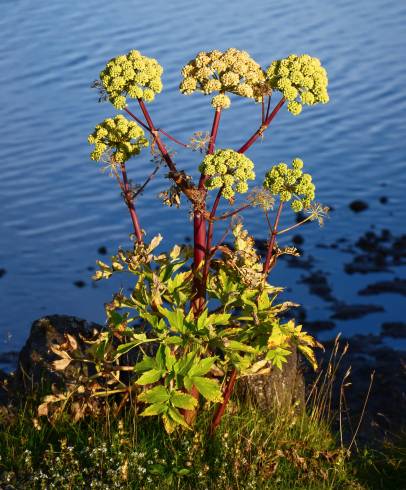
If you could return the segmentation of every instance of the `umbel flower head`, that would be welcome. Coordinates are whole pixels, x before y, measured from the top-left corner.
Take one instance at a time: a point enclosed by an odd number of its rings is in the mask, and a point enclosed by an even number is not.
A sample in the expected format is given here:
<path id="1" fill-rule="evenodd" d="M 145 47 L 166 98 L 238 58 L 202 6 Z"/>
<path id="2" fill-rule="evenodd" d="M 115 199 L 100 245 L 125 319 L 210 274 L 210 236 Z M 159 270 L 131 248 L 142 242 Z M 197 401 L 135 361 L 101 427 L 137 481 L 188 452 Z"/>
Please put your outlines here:
<path id="1" fill-rule="evenodd" d="M 265 75 L 259 64 L 253 60 L 247 52 L 238 50 L 233 47 L 224 52 L 216 50 L 208 52 L 201 52 L 182 69 L 183 80 L 180 85 L 180 91 L 187 96 L 197 91 L 202 92 L 206 95 L 217 93 L 211 100 L 212 106 L 216 109 L 224 109 L 229 107 L 231 103 L 230 99 L 225 93 L 232 93 L 243 97 L 254 98 L 260 97 L 261 88 L 265 81 Z"/>
<path id="2" fill-rule="evenodd" d="M 248 191 L 248 187 L 247 180 L 251 180 L 255 179 L 254 164 L 248 157 L 231 149 L 219 149 L 214 153 L 205 157 L 199 167 L 199 171 L 203 174 L 210 177 L 205 184 L 208 189 L 222 188 L 221 194 L 224 198 L 231 199 L 236 193 L 244 193 Z"/>
<path id="3" fill-rule="evenodd" d="M 281 202 L 287 202 L 293 199 L 291 205 L 293 212 L 299 212 L 310 207 L 315 197 L 315 186 L 312 182 L 312 178 L 310 174 L 306 174 L 302 172 L 303 162 L 300 158 L 295 158 L 292 162 L 292 168 L 289 168 L 287 164 L 282 162 L 274 166 L 267 172 L 263 186 L 267 189 L 274 195 L 279 195 Z"/>
<path id="4" fill-rule="evenodd" d="M 100 80 L 109 97 L 110 102 L 118 109 L 123 109 L 126 105 L 126 97 L 143 99 L 146 103 L 154 100 L 155 94 L 161 93 L 162 87 L 161 76 L 163 72 L 163 68 L 155 59 L 143 56 L 136 50 L 132 50 L 126 55 L 120 55 L 110 60 L 100 74 Z"/>
<path id="5" fill-rule="evenodd" d="M 329 100 L 329 96 L 327 91 L 328 79 L 326 70 L 322 67 L 319 59 L 310 56 L 306 54 L 299 56 L 292 54 L 286 58 L 272 62 L 266 71 L 267 80 L 272 89 L 280 91 L 288 102 L 288 109 L 292 114 L 297 115 L 301 113 L 303 105 L 313 105 L 319 103 L 326 104 Z"/>
<path id="6" fill-rule="evenodd" d="M 101 123 L 96 126 L 94 131 L 88 138 L 88 143 L 96 146 L 91 155 L 92 160 L 100 161 L 104 153 L 109 150 L 112 151 L 112 156 L 116 162 L 124 162 L 134 155 L 139 154 L 142 148 L 148 146 L 149 142 L 144 136 L 144 131 L 136 122 L 126 119 L 123 115 L 118 115 L 114 118 L 110 118 L 106 119 Z"/>

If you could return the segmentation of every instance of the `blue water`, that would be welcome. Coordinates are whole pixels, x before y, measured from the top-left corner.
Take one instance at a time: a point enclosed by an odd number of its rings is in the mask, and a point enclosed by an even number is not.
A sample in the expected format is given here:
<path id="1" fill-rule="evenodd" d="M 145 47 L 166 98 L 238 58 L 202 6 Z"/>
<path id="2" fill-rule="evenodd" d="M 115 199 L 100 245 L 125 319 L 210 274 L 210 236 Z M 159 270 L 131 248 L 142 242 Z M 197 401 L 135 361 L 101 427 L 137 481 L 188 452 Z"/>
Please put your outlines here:
<path id="1" fill-rule="evenodd" d="M 283 109 L 262 141 L 249 150 L 260 179 L 271 164 L 300 155 L 317 183 L 318 199 L 335 209 L 325 227 L 319 231 L 316 225 L 305 227 L 303 234 L 307 250 L 317 258 L 317 267 L 329 272 L 335 295 L 346 302 L 383 304 L 387 312 L 336 325 L 345 334 L 377 332 L 383 320 L 401 320 L 402 296 L 356 297 L 357 291 L 369 282 L 391 278 L 393 273 L 350 277 L 343 272 L 343 263 L 352 258 L 333 251 L 313 248 L 316 243 L 329 243 L 343 235 L 354 241 L 373 224 L 399 233 L 406 218 L 404 201 L 406 142 L 406 3 L 398 0 L 368 0 L 327 2 L 323 0 L 203 2 L 157 0 L 153 2 L 90 0 L 51 1 L 2 0 L 0 22 L 0 135 L 1 153 L 0 186 L 0 267 L 8 271 L 0 280 L 0 351 L 21 348 L 33 320 L 47 313 L 69 313 L 97 321 L 104 321 L 103 305 L 122 280 L 91 285 L 89 268 L 99 256 L 97 250 L 103 244 L 112 254 L 119 245 L 128 246 L 129 219 L 114 181 L 89 160 L 86 138 L 96 123 L 115 112 L 111 105 L 97 103 L 97 93 L 89 87 L 109 58 L 135 48 L 159 60 L 164 67 L 164 91 L 149 108 L 156 123 L 186 142 L 195 130 L 210 130 L 212 113 L 208 98 L 198 94 L 187 98 L 178 92 L 180 68 L 200 50 L 236 48 L 247 50 L 262 66 L 291 53 L 309 53 L 320 58 L 329 72 L 331 102 L 326 106 L 308 108 L 297 119 Z M 140 219 L 150 238 L 161 231 L 168 246 L 192 234 L 187 205 L 181 210 L 163 208 L 156 195 L 167 186 L 163 171 L 139 202 Z M 222 118 L 218 145 L 237 149 L 258 125 L 259 107 L 236 98 Z M 331 313 L 324 301 L 309 295 L 306 287 L 295 282 L 303 272 L 278 266 L 272 282 L 290 287 L 286 297 L 309 304 L 309 319 L 326 319 Z M 147 157 L 132 160 L 129 171 L 134 182 L 141 182 L 152 166 Z M 176 150 L 179 167 L 196 174 L 199 154 Z M 245 213 L 246 224 L 255 235 L 265 239 L 265 224 L 259 213 Z M 355 215 L 347 207 L 354 198 L 366 200 L 370 206 L 366 212 Z M 86 287 L 79 289 L 72 283 L 84 279 Z M 389 197 L 388 205 L 379 204 L 381 194 Z"/>

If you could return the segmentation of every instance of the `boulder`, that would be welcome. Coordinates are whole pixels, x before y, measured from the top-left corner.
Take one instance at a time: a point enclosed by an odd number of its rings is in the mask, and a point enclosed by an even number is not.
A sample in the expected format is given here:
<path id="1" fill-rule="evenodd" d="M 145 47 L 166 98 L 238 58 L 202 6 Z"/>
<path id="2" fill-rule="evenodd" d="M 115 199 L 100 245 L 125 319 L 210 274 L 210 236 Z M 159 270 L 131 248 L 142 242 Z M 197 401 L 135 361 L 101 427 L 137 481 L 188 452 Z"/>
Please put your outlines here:
<path id="1" fill-rule="evenodd" d="M 86 367 L 81 363 L 72 363 L 63 371 L 55 371 L 52 367 L 52 362 L 60 359 L 52 350 L 52 346 L 61 344 L 66 341 L 65 335 L 69 333 L 77 342 L 80 349 L 85 347 L 85 340 L 89 340 L 102 330 L 102 326 L 73 316 L 61 315 L 50 315 L 35 321 L 32 325 L 29 337 L 20 353 L 15 378 L 17 384 L 22 385 L 27 393 L 36 391 L 40 386 L 54 384 L 62 388 L 65 384 L 77 381 Z"/>
<path id="2" fill-rule="evenodd" d="M 305 405 L 305 386 L 304 377 L 300 365 L 297 349 L 293 349 L 292 354 L 288 356 L 287 361 L 283 366 L 282 370 L 274 367 L 269 374 L 253 376 L 247 376 L 239 379 L 236 390 L 239 397 L 246 401 L 250 401 L 261 409 L 266 411 L 273 410 L 282 412 L 294 410 L 296 412 L 303 412 Z"/>

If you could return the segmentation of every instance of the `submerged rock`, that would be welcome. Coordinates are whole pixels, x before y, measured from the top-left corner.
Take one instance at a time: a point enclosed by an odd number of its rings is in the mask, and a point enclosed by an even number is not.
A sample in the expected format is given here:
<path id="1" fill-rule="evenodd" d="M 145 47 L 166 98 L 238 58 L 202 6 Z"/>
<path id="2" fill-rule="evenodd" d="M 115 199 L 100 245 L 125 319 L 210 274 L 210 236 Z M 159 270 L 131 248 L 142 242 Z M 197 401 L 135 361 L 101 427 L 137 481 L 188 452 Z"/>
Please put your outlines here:
<path id="1" fill-rule="evenodd" d="M 406 279 L 395 278 L 394 280 L 390 281 L 384 281 L 375 283 L 368 285 L 365 289 L 360 290 L 358 294 L 364 296 L 369 295 L 373 295 L 385 293 L 395 293 L 400 294 L 404 296 L 406 295 Z"/>
<path id="2" fill-rule="evenodd" d="M 326 274 L 319 270 L 311 273 L 307 276 L 303 276 L 300 281 L 301 282 L 309 286 L 310 293 L 316 295 L 329 302 L 335 302 L 336 300 L 332 294 L 332 290 L 326 278 Z"/>
<path id="3" fill-rule="evenodd" d="M 387 336 L 395 338 L 406 338 L 406 323 L 402 322 L 386 322 L 381 325 L 382 334 L 383 336 Z"/>
<path id="4" fill-rule="evenodd" d="M 384 310 L 383 306 L 364 304 L 359 304 L 351 305 L 343 303 L 338 303 L 333 306 L 334 314 L 330 317 L 334 319 L 347 320 L 360 318 L 369 314 L 379 312 L 383 312 Z"/>
<path id="5" fill-rule="evenodd" d="M 364 274 L 372 272 L 386 272 L 391 270 L 391 268 L 406 264 L 406 235 L 402 235 L 398 237 L 393 236 L 389 230 L 383 229 L 380 234 L 370 231 L 366 232 L 356 243 L 355 246 L 363 252 L 356 255 L 350 263 L 345 264 L 344 269 L 348 274 L 359 273 Z"/>
<path id="6" fill-rule="evenodd" d="M 334 329 L 336 325 L 334 322 L 326 320 L 321 320 L 317 321 L 307 321 L 305 324 L 305 329 L 309 329 L 312 332 L 316 332 L 330 330 Z"/>
<path id="7" fill-rule="evenodd" d="M 368 204 L 364 201 L 360 200 L 353 200 L 349 205 L 349 206 L 352 211 L 357 213 L 365 210 L 369 208 Z"/>

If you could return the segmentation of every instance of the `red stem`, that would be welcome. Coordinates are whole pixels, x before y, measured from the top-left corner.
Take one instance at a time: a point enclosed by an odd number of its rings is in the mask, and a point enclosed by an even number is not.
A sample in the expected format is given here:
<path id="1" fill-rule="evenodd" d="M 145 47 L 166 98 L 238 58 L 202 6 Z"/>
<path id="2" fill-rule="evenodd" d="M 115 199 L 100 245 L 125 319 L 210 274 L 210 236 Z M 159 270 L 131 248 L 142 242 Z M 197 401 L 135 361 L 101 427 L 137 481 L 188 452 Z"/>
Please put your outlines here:
<path id="1" fill-rule="evenodd" d="M 269 271 L 271 259 L 273 255 L 273 250 L 276 238 L 277 232 L 277 230 L 283 206 L 283 202 L 281 201 L 280 201 L 274 223 L 268 247 L 267 254 L 263 269 L 264 274 L 267 275 Z"/>
<path id="2" fill-rule="evenodd" d="M 135 234 L 137 238 L 137 243 L 142 243 L 143 241 L 142 233 L 141 229 L 135 208 L 133 200 L 132 193 L 128 180 L 125 164 L 123 161 L 120 165 L 123 179 L 123 188 L 124 198 L 128 208 L 130 214 L 134 229 Z"/>
<path id="3" fill-rule="evenodd" d="M 222 188 L 220 189 L 217 195 L 212 208 L 209 218 L 209 222 L 206 242 L 205 249 L 205 262 L 203 274 L 203 283 L 205 287 L 209 270 L 210 262 L 210 252 L 212 243 L 213 235 L 214 221 L 211 220 L 215 216 L 221 197 Z"/>
<path id="4" fill-rule="evenodd" d="M 285 98 L 282 98 L 275 107 L 274 109 L 271 113 L 266 119 L 261 128 L 256 131 L 238 151 L 239 153 L 243 153 L 248 150 L 257 139 L 262 135 L 264 131 L 269 125 L 272 121 L 285 102 Z"/>
<path id="5" fill-rule="evenodd" d="M 210 430 L 211 435 L 213 435 L 221 420 L 235 385 L 237 377 L 237 370 L 234 368 L 231 374 L 225 391 L 223 397 L 223 401 L 217 409 L 213 418 Z"/>
<path id="6" fill-rule="evenodd" d="M 176 167 L 169 154 L 165 146 L 162 142 L 160 138 L 159 134 L 155 127 L 148 111 L 142 99 L 138 99 L 139 104 L 151 132 L 154 136 L 157 145 L 163 157 L 169 168 L 173 172 L 177 172 Z"/>
<path id="7" fill-rule="evenodd" d="M 194 212 L 194 266 L 196 271 L 206 258 L 207 245 L 206 224 L 206 220 L 203 213 L 205 209 L 196 209 Z M 205 302 L 206 295 L 205 292 L 205 282 L 204 278 L 206 267 L 205 265 L 202 278 L 195 276 L 195 283 L 196 295 L 193 303 L 193 307 L 196 314 L 199 314 Z M 210 141 L 207 154 L 212 154 L 214 151 L 221 115 L 221 110 L 216 110 L 214 116 L 210 137 Z M 201 174 L 199 182 L 199 189 L 204 191 L 207 176 Z M 217 208 L 220 197 L 218 195 L 216 207 Z"/>

